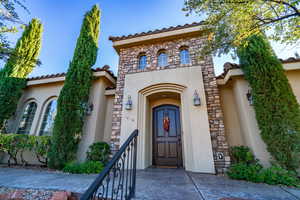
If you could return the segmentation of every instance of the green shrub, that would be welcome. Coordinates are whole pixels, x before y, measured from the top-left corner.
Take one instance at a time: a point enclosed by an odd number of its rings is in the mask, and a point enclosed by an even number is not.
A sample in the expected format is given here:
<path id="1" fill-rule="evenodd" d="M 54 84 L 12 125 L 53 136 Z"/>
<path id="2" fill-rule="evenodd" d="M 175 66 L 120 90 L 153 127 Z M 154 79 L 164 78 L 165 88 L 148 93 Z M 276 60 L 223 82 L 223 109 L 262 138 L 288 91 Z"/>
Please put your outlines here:
<path id="1" fill-rule="evenodd" d="M 28 75 L 32 72 L 36 65 L 40 50 L 41 49 L 43 26 L 38 19 L 32 19 L 30 23 L 26 26 L 21 36 L 18 40 L 15 47 L 12 51 L 4 67 L 0 71 L 0 129 L 5 130 L 5 125 L 7 121 L 13 114 L 16 111 L 18 102 L 21 97 L 23 90 L 26 86 L 26 79 Z"/>
<path id="2" fill-rule="evenodd" d="M 57 112 L 54 123 L 52 141 L 52 145 L 49 154 L 49 166 L 58 169 L 64 168 L 65 164 L 75 159 L 79 143 L 83 133 L 82 132 L 86 114 L 86 107 L 89 103 L 90 88 L 92 84 L 93 76 L 91 68 L 96 62 L 98 46 L 98 42 L 100 18 L 100 10 L 98 6 L 94 6 L 91 11 L 86 13 L 81 28 L 80 34 L 78 38 L 72 61 L 70 62 L 67 74 L 57 102 Z"/>
<path id="3" fill-rule="evenodd" d="M 271 167 L 266 169 L 262 169 L 260 172 L 260 176 L 263 178 L 263 182 L 268 184 L 275 185 L 279 184 L 289 186 L 293 186 L 300 187 L 300 183 L 296 173 L 292 171 L 287 170 L 279 166 L 271 166 Z"/>
<path id="4" fill-rule="evenodd" d="M 34 139 L 33 147 L 32 149 L 36 156 L 39 162 L 47 166 L 48 164 L 48 152 L 50 151 L 51 143 L 51 137 L 49 136 L 30 136 L 35 138 Z"/>
<path id="5" fill-rule="evenodd" d="M 254 156 L 249 147 L 243 146 L 234 146 L 236 147 L 231 147 L 230 150 L 231 159 L 232 163 L 245 163 L 247 164 L 256 163 L 257 161 Z"/>
<path id="6" fill-rule="evenodd" d="M 230 178 L 240 180 L 245 180 L 253 182 L 263 182 L 263 180 L 259 175 L 259 173 L 262 168 L 262 167 L 259 163 L 253 164 L 238 163 L 231 165 L 231 166 L 227 172 L 227 174 Z"/>
<path id="7" fill-rule="evenodd" d="M 267 146 L 268 151 L 280 166 L 290 170 L 296 170 L 300 165 L 300 107 L 287 78 L 281 62 L 276 56 L 270 44 L 264 36 L 259 34 L 251 36 L 245 41 L 245 45 L 242 45 L 238 48 L 237 52 L 244 75 L 252 90 L 251 92 L 253 99 L 253 107 L 255 111 L 257 121 L 260 131 L 263 140 Z"/>
<path id="8" fill-rule="evenodd" d="M 104 164 L 98 161 L 86 161 L 88 162 L 80 163 L 72 163 L 66 164 L 66 165 L 63 169 L 64 172 L 78 174 L 92 174 L 99 173 L 103 170 L 104 166 Z"/>
<path id="9" fill-rule="evenodd" d="M 99 161 L 105 164 L 106 163 L 108 162 L 110 153 L 110 146 L 105 142 L 96 142 L 89 146 L 89 149 L 87 153 L 87 160 L 90 161 Z"/>
<path id="10" fill-rule="evenodd" d="M 12 159 L 14 162 L 14 164 L 19 164 L 26 165 L 28 162 L 24 159 L 23 155 L 24 151 L 29 151 L 33 152 L 39 161 L 43 164 L 47 164 L 47 154 L 50 147 L 50 140 L 51 140 L 49 136 L 38 136 L 19 134 L 0 134 L 0 151 L 7 153 L 9 155 L 8 164 L 10 165 Z M 20 158 L 21 163 L 18 162 L 18 155 Z"/>
<path id="11" fill-rule="evenodd" d="M 300 185 L 299 179 L 296 172 L 288 170 L 276 165 L 272 165 L 272 166 L 268 168 L 264 168 L 259 164 L 259 160 L 255 159 L 254 155 L 253 155 L 248 147 L 240 146 L 232 147 L 230 151 L 233 163 L 228 170 L 227 174 L 230 178 L 240 180 L 245 180 L 247 181 L 265 183 L 273 185 L 282 185 L 299 187 Z"/>

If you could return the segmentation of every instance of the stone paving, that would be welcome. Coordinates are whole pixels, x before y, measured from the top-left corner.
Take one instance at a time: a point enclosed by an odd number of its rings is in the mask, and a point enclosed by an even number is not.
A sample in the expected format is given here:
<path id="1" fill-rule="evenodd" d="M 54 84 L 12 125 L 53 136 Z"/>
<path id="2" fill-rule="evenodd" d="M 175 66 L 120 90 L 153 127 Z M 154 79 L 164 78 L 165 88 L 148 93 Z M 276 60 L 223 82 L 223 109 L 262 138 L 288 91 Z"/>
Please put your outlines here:
<path id="1" fill-rule="evenodd" d="M 186 172 L 179 169 L 159 169 L 151 168 L 146 170 L 141 170 L 137 172 L 137 178 L 136 199 L 141 200 L 219 200 L 223 198 L 237 198 L 249 200 L 300 200 L 300 190 L 291 188 L 275 186 L 271 186 L 264 184 L 258 184 L 241 181 L 231 180 L 223 176 L 219 176 L 204 174 Z M 63 190 L 81 193 L 85 191 L 97 175 L 80 175 L 68 174 L 57 172 L 38 170 L 7 168 L 0 168 L 0 186 L 13 188 L 32 189 Z"/>

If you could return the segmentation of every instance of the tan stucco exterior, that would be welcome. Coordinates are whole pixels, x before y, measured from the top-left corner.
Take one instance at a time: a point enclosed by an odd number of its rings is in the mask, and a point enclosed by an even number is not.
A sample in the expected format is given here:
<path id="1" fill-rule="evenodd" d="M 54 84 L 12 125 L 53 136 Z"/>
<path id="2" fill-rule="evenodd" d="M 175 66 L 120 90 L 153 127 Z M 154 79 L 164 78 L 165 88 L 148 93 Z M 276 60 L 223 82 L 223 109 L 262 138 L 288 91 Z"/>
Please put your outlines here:
<path id="1" fill-rule="evenodd" d="M 180 105 L 182 125 L 182 139 L 184 163 L 185 169 L 189 171 L 211 173 L 215 173 L 209 127 L 203 82 L 202 77 L 201 67 L 195 65 L 195 67 L 171 69 L 166 70 L 131 74 L 127 75 L 125 79 L 125 86 L 124 90 L 125 100 L 130 94 L 133 104 L 133 109 L 129 110 L 123 109 L 121 127 L 121 143 L 123 143 L 132 131 L 137 128 L 140 132 L 138 143 L 138 168 L 143 169 L 152 165 L 152 159 L 151 150 L 152 144 L 151 119 L 152 107 L 161 103 Z M 181 99 L 162 99 L 154 101 L 149 100 L 150 96 L 163 92 L 176 93 Z M 202 105 L 198 107 L 193 105 L 193 95 L 195 90 L 197 90 L 202 101 Z"/>
<path id="2" fill-rule="evenodd" d="M 93 72 L 95 78 L 90 91 L 89 103 L 93 104 L 93 112 L 87 116 L 83 129 L 83 136 L 78 148 L 77 160 L 81 162 L 85 160 L 89 145 L 97 141 L 104 141 L 110 143 L 112 150 L 117 150 L 135 129 L 139 130 L 138 142 L 137 169 L 144 169 L 152 165 L 153 137 L 153 109 L 158 106 L 165 105 L 175 105 L 179 107 L 180 117 L 183 166 L 187 171 L 207 173 L 224 172 L 230 164 L 229 146 L 245 145 L 251 148 L 254 154 L 264 166 L 269 166 L 270 156 L 260 135 L 253 107 L 249 104 L 246 94 L 250 88 L 248 82 L 244 79 L 242 70 L 237 66 L 226 69 L 224 74 L 216 79 L 211 56 L 199 60 L 199 50 L 203 47 L 203 43 L 206 39 L 207 27 L 198 23 L 192 25 L 187 25 L 128 36 L 117 37 L 113 39 L 113 45 L 120 57 L 117 80 L 106 68 Z M 32 101 L 37 102 L 37 108 L 30 132 L 33 135 L 38 135 L 41 127 L 42 118 L 46 107 L 51 100 L 57 98 L 63 85 L 66 76 L 62 74 L 30 79 L 19 102 L 16 113 L 9 122 L 9 130 L 13 133 L 17 131 L 20 119 L 26 104 Z M 285 72 L 299 103 L 300 101 L 300 59 L 296 62 L 293 58 L 291 62 L 284 62 Z M 167 66 L 158 66 L 158 53 L 163 49 L 167 55 Z M 190 62 L 183 64 L 181 60 L 181 54 L 182 47 L 188 49 Z M 25 152 L 25 159 L 34 164 L 39 164 L 30 152 Z M 139 67 L 139 60 L 141 53 L 146 56 L 146 67 Z M 196 90 L 201 100 L 201 106 L 195 106 L 193 99 Z M 127 110 L 125 105 L 130 95 L 132 102 L 132 109 Z M 3 156 L 0 151 L 0 161 Z M 2 162 L 6 161 L 5 157 Z"/>
<path id="3" fill-rule="evenodd" d="M 86 156 L 86 152 L 91 144 L 98 141 L 105 141 L 109 143 L 110 139 L 111 127 L 112 120 L 111 116 L 114 91 L 106 92 L 106 88 L 114 86 L 116 80 L 104 71 L 100 72 L 94 72 L 95 79 L 92 84 L 90 91 L 89 103 L 93 105 L 93 110 L 91 114 L 86 116 L 86 119 L 83 130 L 83 136 L 78 149 L 77 156 L 77 160 L 81 162 L 85 160 Z M 54 99 L 57 99 L 63 86 L 65 77 L 58 77 L 54 78 L 50 78 L 28 81 L 27 85 L 19 102 L 15 116 L 9 121 L 9 132 L 13 134 L 17 132 L 20 119 L 23 113 L 24 108 L 29 102 L 33 101 L 37 103 L 37 109 L 31 126 L 30 135 L 39 135 L 40 128 L 45 110 L 49 102 Z M 24 157 L 31 164 L 40 164 L 34 156 L 29 152 L 25 152 Z M 2 162 L 6 162 L 7 157 L 6 156 Z"/>
<path id="4" fill-rule="evenodd" d="M 254 154 L 261 162 L 265 166 L 269 166 L 271 157 L 269 153 L 267 152 L 265 143 L 262 141 L 257 123 L 253 106 L 249 105 L 246 95 L 250 88 L 248 82 L 244 79 L 242 69 L 230 69 L 224 78 L 218 80 L 219 89 L 221 94 L 222 110 L 223 108 L 226 133 L 229 145 L 232 146 L 242 145 L 249 146 L 252 150 Z M 293 63 L 288 63 L 284 64 L 284 68 L 288 79 L 290 83 L 294 93 L 299 103 L 300 103 L 300 62 L 295 62 Z"/>

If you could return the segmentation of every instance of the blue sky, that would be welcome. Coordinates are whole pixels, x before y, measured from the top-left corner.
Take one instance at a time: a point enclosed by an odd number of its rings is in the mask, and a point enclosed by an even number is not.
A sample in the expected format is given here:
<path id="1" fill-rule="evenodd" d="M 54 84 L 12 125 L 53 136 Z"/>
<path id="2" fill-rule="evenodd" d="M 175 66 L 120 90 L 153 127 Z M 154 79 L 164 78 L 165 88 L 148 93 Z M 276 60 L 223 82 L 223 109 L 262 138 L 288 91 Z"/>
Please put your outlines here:
<path id="1" fill-rule="evenodd" d="M 61 1 L 45 0 L 26 0 L 25 4 L 32 13 L 28 14 L 20 9 L 21 18 L 26 22 L 35 17 L 40 19 L 44 25 L 43 42 L 40 57 L 42 65 L 37 67 L 30 76 L 44 75 L 54 73 L 65 72 L 73 55 L 74 49 L 81 25 L 84 13 L 97 3 L 102 10 L 98 57 L 95 67 L 101 67 L 106 64 L 110 65 L 112 70 L 116 73 L 118 64 L 118 56 L 112 46 L 112 42 L 108 40 L 108 36 L 116 36 L 125 35 L 173 26 L 200 21 L 202 17 L 196 16 L 192 16 L 186 17 L 184 12 L 181 11 L 184 0 L 97 0 L 65 0 Z M 296 49 L 279 45 L 272 45 L 280 58 L 287 58 L 293 56 Z M 214 58 L 215 68 L 216 74 L 220 74 L 223 70 L 223 64 L 231 60 L 230 56 L 223 56 L 220 58 Z M 14 43 L 21 33 L 9 37 Z"/>

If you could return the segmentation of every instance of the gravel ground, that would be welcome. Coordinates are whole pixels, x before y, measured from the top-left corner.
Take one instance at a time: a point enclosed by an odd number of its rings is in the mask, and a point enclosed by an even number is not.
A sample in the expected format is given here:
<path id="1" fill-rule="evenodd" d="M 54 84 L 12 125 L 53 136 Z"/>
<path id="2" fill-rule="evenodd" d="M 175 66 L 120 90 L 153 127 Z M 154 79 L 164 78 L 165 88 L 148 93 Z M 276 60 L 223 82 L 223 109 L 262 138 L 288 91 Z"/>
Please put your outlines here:
<path id="1" fill-rule="evenodd" d="M 52 196 L 55 191 L 44 190 L 28 189 L 18 189 L 14 188 L 0 187 L 0 194 L 13 193 L 11 192 L 20 191 L 25 191 L 22 194 L 22 198 L 25 200 L 49 200 Z"/>

